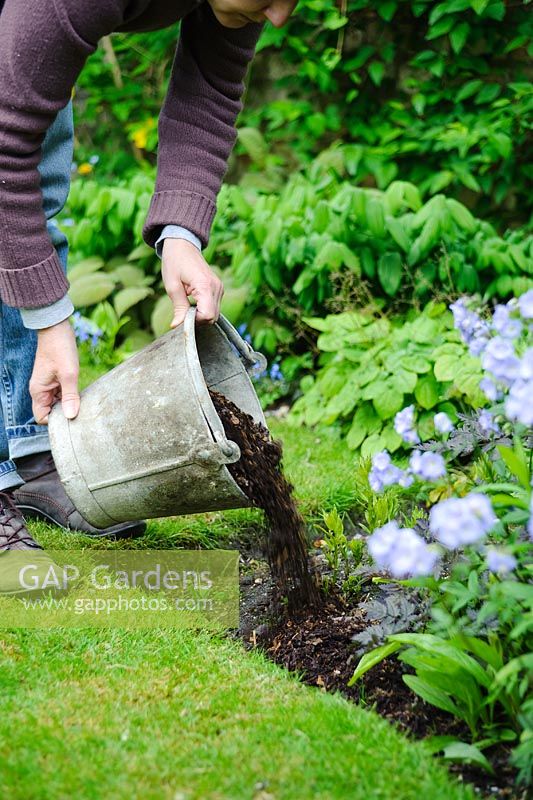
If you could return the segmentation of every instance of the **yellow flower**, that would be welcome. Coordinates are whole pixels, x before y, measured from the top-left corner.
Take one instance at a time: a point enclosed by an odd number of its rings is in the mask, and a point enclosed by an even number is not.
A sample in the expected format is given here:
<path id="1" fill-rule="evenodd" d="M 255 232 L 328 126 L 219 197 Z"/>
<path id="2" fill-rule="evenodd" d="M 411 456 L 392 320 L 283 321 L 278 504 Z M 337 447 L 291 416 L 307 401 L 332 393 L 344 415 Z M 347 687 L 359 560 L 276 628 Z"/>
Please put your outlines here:
<path id="1" fill-rule="evenodd" d="M 147 131 L 145 126 L 144 128 L 140 128 L 133 133 L 132 138 L 135 145 L 140 149 L 145 149 L 147 144 Z"/>
<path id="2" fill-rule="evenodd" d="M 78 173 L 83 176 L 90 175 L 93 171 L 93 167 L 90 163 L 86 162 L 85 162 L 78 167 Z"/>

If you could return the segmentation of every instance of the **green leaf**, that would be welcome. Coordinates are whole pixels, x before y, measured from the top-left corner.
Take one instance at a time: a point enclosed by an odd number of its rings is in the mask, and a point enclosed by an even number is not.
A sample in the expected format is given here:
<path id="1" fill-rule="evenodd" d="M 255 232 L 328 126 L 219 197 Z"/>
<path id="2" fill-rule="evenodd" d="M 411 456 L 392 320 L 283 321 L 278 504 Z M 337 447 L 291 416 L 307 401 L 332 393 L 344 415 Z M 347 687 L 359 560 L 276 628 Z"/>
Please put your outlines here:
<path id="1" fill-rule="evenodd" d="M 260 167 L 264 165 L 269 149 L 265 139 L 260 131 L 257 127 L 248 127 L 244 126 L 237 129 L 237 133 L 239 142 L 253 161 Z"/>
<path id="2" fill-rule="evenodd" d="M 459 718 L 463 718 L 459 709 L 449 696 L 435 686 L 424 681 L 414 675 L 403 675 L 403 680 L 409 688 L 410 688 L 426 702 Z"/>
<path id="3" fill-rule="evenodd" d="M 439 403 L 440 395 L 439 386 L 433 375 L 429 374 L 418 381 L 414 391 L 415 397 L 419 405 L 423 408 L 428 410 L 431 409 Z"/>
<path id="4" fill-rule="evenodd" d="M 385 220 L 384 215 L 383 202 L 375 198 L 371 198 L 366 205 L 366 219 L 370 232 L 377 238 L 382 239 L 385 233 Z"/>
<path id="5" fill-rule="evenodd" d="M 382 287 L 389 296 L 394 296 L 398 290 L 402 279 L 402 261 L 400 255 L 394 252 L 390 252 L 382 255 L 378 263 L 378 274 Z"/>
<path id="6" fill-rule="evenodd" d="M 405 356 L 401 358 L 401 366 L 408 371 L 415 372 L 421 374 L 429 372 L 431 368 L 431 362 L 422 356 L 418 355 L 419 356 Z"/>
<path id="7" fill-rule="evenodd" d="M 462 50 L 467 40 L 470 29 L 468 22 L 462 22 L 453 29 L 450 34 L 450 40 L 453 50 L 457 55 Z"/>
<path id="8" fill-rule="evenodd" d="M 470 0 L 470 5 L 478 15 L 481 15 L 489 3 L 490 0 Z"/>
<path id="9" fill-rule="evenodd" d="M 462 204 L 452 198 L 447 198 L 446 204 L 454 220 L 459 227 L 470 234 L 473 234 L 478 230 L 479 224 L 468 209 Z"/>
<path id="10" fill-rule="evenodd" d="M 70 281 L 75 281 L 85 275 L 91 274 L 99 270 L 104 266 L 104 260 L 96 255 L 95 257 L 91 257 L 78 262 L 73 266 L 68 269 L 68 277 Z"/>
<path id="11" fill-rule="evenodd" d="M 396 243 L 406 253 L 410 252 L 411 242 L 403 223 L 397 218 L 388 216 L 386 219 L 386 225 L 390 234 Z"/>
<path id="12" fill-rule="evenodd" d="M 457 356 L 444 354 L 438 357 L 434 366 L 434 373 L 438 381 L 453 381 L 457 373 L 460 364 L 460 360 Z"/>
<path id="13" fill-rule="evenodd" d="M 127 261 L 136 261 L 145 258 L 154 256 L 154 249 L 150 247 L 145 243 L 143 242 L 131 252 L 128 256 Z"/>
<path id="14" fill-rule="evenodd" d="M 151 315 L 151 327 L 156 337 L 162 336 L 170 330 L 170 325 L 172 321 L 174 312 L 172 303 L 168 295 L 164 294 L 158 300 L 155 305 Z"/>
<path id="15" fill-rule="evenodd" d="M 390 642 L 379 647 L 364 655 L 359 662 L 347 686 L 351 686 L 367 672 L 386 658 L 398 651 L 401 647 L 400 643 Z"/>
<path id="16" fill-rule="evenodd" d="M 117 315 L 120 319 L 128 309 L 140 302 L 153 293 L 152 289 L 148 287 L 130 287 L 120 290 L 114 297 L 114 307 Z"/>
<path id="17" fill-rule="evenodd" d="M 380 85 L 383 79 L 385 71 L 385 66 L 382 62 L 378 61 L 373 61 L 368 68 L 368 72 L 370 76 L 372 81 L 376 86 Z"/>
<path id="18" fill-rule="evenodd" d="M 113 279 L 104 273 L 96 273 L 85 275 L 71 282 L 69 293 L 72 302 L 76 308 L 81 308 L 97 304 L 108 297 L 112 292 L 115 287 L 115 283 Z"/>
<path id="19" fill-rule="evenodd" d="M 497 447 L 499 453 L 511 472 L 520 482 L 525 489 L 529 491 L 530 487 L 530 483 L 529 468 L 527 458 L 524 453 L 520 454 L 513 449 L 502 445 Z"/>
<path id="20" fill-rule="evenodd" d="M 402 409 L 403 405 L 403 394 L 400 393 L 388 382 L 386 389 L 373 398 L 373 403 L 376 410 L 381 419 L 388 419 L 393 417 L 396 413 Z"/>
<path id="21" fill-rule="evenodd" d="M 485 770 L 491 774 L 494 774 L 494 770 L 488 760 L 480 750 L 476 746 L 459 741 L 457 741 L 445 746 L 442 757 L 446 760 L 457 762 L 473 764 Z"/>
<path id="22" fill-rule="evenodd" d="M 414 391 L 416 385 L 418 380 L 418 376 L 415 372 L 400 368 L 394 371 L 390 376 L 390 380 L 394 387 L 400 392 L 404 394 L 409 394 Z"/>
<path id="23" fill-rule="evenodd" d="M 122 264 L 108 273 L 117 283 L 121 283 L 125 288 L 134 287 L 139 287 L 145 285 L 147 276 L 142 269 L 131 264 Z"/>
<path id="24" fill-rule="evenodd" d="M 467 99 L 478 92 L 483 85 L 483 81 L 476 79 L 476 80 L 472 80 L 463 85 L 463 86 L 458 92 L 455 99 L 457 103 Z"/>

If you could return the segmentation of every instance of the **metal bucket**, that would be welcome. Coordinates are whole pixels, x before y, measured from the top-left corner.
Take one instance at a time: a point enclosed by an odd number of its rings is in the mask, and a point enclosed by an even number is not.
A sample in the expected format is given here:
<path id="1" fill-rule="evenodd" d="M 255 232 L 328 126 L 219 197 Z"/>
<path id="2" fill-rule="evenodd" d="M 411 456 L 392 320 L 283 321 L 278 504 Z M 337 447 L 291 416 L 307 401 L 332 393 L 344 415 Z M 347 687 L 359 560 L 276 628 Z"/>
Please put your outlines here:
<path id="1" fill-rule="evenodd" d="M 82 392 L 80 412 L 75 420 L 66 420 L 58 403 L 50 414 L 49 427 L 52 452 L 61 481 L 76 508 L 94 526 L 102 528 L 124 521 L 186 514 L 248 506 L 249 502 L 225 466 L 240 459 L 240 450 L 235 443 L 226 439 L 223 426 L 211 400 L 208 389 L 216 389 L 266 427 L 265 418 L 248 373 L 254 365 L 264 368 L 267 360 L 246 343 L 227 319 L 221 316 L 215 325 L 195 326 L 195 308 L 191 307 L 183 324 L 163 336 L 103 376 Z"/>

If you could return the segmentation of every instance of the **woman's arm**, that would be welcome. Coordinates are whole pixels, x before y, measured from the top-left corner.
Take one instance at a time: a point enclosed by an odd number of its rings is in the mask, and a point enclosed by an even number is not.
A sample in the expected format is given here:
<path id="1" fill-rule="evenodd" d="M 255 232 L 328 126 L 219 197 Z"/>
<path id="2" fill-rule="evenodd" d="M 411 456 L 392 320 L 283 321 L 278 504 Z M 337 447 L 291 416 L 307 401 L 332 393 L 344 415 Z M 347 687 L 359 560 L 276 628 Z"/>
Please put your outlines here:
<path id="1" fill-rule="evenodd" d="M 218 22 L 208 3 L 204 2 L 182 20 L 180 38 L 165 101 L 159 119 L 158 167 L 156 188 L 143 232 L 146 242 L 153 246 L 165 224 L 184 226 L 198 236 L 203 246 L 207 244 L 216 207 L 216 200 L 236 138 L 235 122 L 241 109 L 245 77 L 264 23 L 251 23 L 239 29 L 226 28 Z"/>

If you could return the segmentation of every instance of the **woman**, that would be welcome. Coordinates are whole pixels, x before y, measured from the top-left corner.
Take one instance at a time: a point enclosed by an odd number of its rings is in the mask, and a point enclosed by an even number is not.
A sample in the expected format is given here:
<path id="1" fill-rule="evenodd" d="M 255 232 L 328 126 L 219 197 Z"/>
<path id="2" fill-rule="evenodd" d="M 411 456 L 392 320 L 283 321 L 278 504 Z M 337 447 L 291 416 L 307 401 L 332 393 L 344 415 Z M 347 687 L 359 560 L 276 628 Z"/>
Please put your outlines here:
<path id="1" fill-rule="evenodd" d="M 189 306 L 188 295 L 196 298 L 198 323 L 213 323 L 218 317 L 223 287 L 200 253 L 207 243 L 216 207 L 216 199 L 236 137 L 235 122 L 241 107 L 244 79 L 265 19 L 280 28 L 293 12 L 297 0 L 47 0 L 0 0 L 0 356 L 2 362 L 0 440 L 0 550 L 38 546 L 26 529 L 20 511 L 47 517 L 61 526 L 94 534 L 130 535 L 143 529 L 141 522 L 96 532 L 75 510 L 63 490 L 53 465 L 45 425 L 54 400 L 61 399 L 64 414 L 71 419 L 79 413 L 78 362 L 74 333 L 68 319 L 73 309 L 67 294 L 66 263 L 67 243 L 53 220 L 65 203 L 69 182 L 72 147 L 71 91 L 81 70 L 102 37 L 116 31 L 158 30 L 182 20 L 180 37 L 168 89 L 159 120 L 158 170 L 155 190 L 143 230 L 143 238 L 161 253 L 163 282 L 174 306 L 173 327 L 181 323 Z"/>

